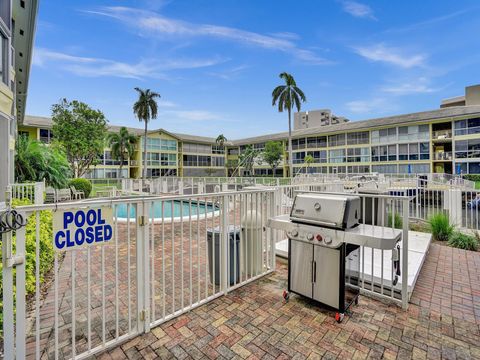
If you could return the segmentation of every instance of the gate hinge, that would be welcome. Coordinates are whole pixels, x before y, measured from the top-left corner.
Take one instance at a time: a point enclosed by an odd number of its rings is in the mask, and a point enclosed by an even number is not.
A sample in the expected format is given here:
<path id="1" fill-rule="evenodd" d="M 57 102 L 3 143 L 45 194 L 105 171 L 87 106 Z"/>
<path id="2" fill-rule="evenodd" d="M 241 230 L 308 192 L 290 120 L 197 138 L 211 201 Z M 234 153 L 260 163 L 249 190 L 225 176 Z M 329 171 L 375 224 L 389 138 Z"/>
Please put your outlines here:
<path id="1" fill-rule="evenodd" d="M 148 310 L 145 309 L 140 311 L 140 316 L 139 314 L 140 321 L 145 321 L 148 315 Z"/>
<path id="2" fill-rule="evenodd" d="M 138 216 L 138 225 L 141 226 L 145 226 L 146 224 L 146 217 L 142 215 L 140 216 Z"/>

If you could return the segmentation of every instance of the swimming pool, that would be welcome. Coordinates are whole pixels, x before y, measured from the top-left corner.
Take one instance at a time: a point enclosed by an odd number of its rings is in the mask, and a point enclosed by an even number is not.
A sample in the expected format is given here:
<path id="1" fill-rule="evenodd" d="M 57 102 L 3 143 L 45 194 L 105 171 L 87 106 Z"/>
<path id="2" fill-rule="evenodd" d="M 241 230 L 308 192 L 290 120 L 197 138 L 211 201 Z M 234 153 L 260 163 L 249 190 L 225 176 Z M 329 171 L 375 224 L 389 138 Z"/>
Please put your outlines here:
<path id="1" fill-rule="evenodd" d="M 211 203 L 192 201 L 167 200 L 165 201 L 157 201 L 153 203 L 153 206 L 150 210 L 149 218 L 154 217 L 155 221 L 162 221 L 162 217 L 166 223 L 172 220 L 177 221 L 181 219 L 196 219 L 197 215 L 201 218 L 206 216 L 210 217 L 214 215 L 218 215 L 218 206 Z M 127 204 L 121 204 L 117 205 L 116 212 L 119 221 L 127 221 Z M 135 219 L 135 207 L 131 204 L 129 213 L 131 221 Z M 189 216 L 191 208 L 191 217 Z"/>

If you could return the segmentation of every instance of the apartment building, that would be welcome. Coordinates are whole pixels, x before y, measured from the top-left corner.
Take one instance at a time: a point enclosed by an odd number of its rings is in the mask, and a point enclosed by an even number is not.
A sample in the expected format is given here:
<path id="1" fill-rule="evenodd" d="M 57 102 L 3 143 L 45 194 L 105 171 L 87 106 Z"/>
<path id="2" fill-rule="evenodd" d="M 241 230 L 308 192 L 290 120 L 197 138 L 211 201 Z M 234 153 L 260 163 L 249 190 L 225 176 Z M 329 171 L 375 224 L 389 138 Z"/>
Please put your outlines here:
<path id="1" fill-rule="evenodd" d="M 35 26 L 38 4 L 36 0 L 25 1 L 21 0 L 0 0 L 0 7 L 0 170 L 0 206 L 4 199 L 6 186 L 14 181 L 14 161 L 15 141 L 17 134 L 17 124 L 23 122 L 27 92 Z"/>
<path id="2" fill-rule="evenodd" d="M 147 141 L 147 177 L 172 176 L 226 176 L 226 147 L 218 146 L 213 138 L 203 137 L 169 132 L 163 129 L 156 129 L 148 132 Z M 133 157 L 121 165 L 119 160 L 114 159 L 111 150 L 106 144 L 104 150 L 86 175 L 87 178 L 138 178 L 142 177 L 143 161 L 143 149 L 144 133 L 143 129 L 127 127 L 129 132 L 138 136 L 139 140 L 135 145 Z M 53 141 L 52 126 L 52 120 L 47 117 L 33 116 L 27 115 L 22 125 L 19 129 L 19 134 L 48 144 Z M 121 126 L 109 126 L 109 132 L 119 132 Z"/>
<path id="3" fill-rule="evenodd" d="M 326 173 L 351 174 L 375 172 L 380 173 L 447 173 L 480 174 L 480 89 L 480 85 L 466 87 L 465 97 L 457 97 L 455 101 L 443 100 L 440 109 L 422 112 L 351 122 L 343 121 L 336 124 L 331 123 L 314 127 L 296 128 L 292 133 L 292 144 L 294 173 Z M 227 141 L 222 147 L 217 145 L 214 138 L 168 132 L 162 129 L 149 131 L 147 139 L 147 177 L 170 176 L 242 176 L 246 175 L 265 176 L 288 176 L 287 132 Z M 120 173 L 119 161 L 112 158 L 110 150 L 106 147 L 103 154 L 87 176 L 97 178 L 141 177 L 143 162 L 143 130 L 129 127 L 130 132 L 137 134 L 141 140 L 137 144 L 133 158 L 125 163 Z M 283 160 L 275 172 L 258 156 L 254 161 L 253 174 L 247 172 L 239 161 L 240 154 L 250 145 L 261 153 L 266 143 L 272 140 L 282 142 L 284 149 Z M 19 132 L 45 142 L 52 141 L 51 119 L 32 116 L 27 116 Z M 311 155 L 315 161 L 307 166 L 304 160 L 307 155 Z M 119 126 L 111 126 L 109 131 L 119 131 Z"/>
<path id="4" fill-rule="evenodd" d="M 334 115 L 330 109 L 321 109 L 319 110 L 314 110 L 310 111 L 298 112 L 294 114 L 294 120 L 293 129 L 296 130 L 325 126 L 343 123 L 349 121 L 347 118 L 335 115 Z"/>

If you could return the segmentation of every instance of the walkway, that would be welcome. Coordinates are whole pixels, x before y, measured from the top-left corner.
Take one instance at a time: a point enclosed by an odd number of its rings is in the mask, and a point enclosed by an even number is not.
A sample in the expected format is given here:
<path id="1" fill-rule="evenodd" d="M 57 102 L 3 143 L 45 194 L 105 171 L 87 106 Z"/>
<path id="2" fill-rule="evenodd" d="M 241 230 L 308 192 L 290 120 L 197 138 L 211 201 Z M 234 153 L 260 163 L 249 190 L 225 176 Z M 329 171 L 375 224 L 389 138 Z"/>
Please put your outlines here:
<path id="1" fill-rule="evenodd" d="M 332 314 L 297 296 L 293 296 L 288 304 L 283 304 L 281 295 L 287 280 L 287 266 L 283 263 L 278 263 L 277 273 L 235 291 L 187 314 L 173 320 L 106 353 L 99 355 L 98 359 L 133 359 L 176 358 L 181 359 L 218 358 L 223 359 L 326 358 L 362 359 L 367 358 L 406 359 L 480 359 L 480 253 L 469 252 L 433 244 L 420 275 L 407 312 L 396 306 L 384 304 L 366 297 L 361 297 L 359 305 L 353 308 L 353 313 L 338 325 L 334 320 Z"/>

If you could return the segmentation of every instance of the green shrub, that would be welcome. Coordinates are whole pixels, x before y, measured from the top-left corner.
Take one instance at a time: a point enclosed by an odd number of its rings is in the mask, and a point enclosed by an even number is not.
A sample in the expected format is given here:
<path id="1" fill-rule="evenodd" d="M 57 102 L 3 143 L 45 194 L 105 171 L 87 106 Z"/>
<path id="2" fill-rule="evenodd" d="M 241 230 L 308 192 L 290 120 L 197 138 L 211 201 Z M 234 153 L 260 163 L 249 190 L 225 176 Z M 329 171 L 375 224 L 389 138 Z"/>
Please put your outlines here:
<path id="1" fill-rule="evenodd" d="M 448 241 L 454 230 L 454 226 L 451 225 L 449 219 L 448 215 L 443 213 L 439 213 L 430 217 L 429 221 L 430 229 L 434 240 L 441 241 Z"/>
<path id="2" fill-rule="evenodd" d="M 464 179 L 476 182 L 480 181 L 480 174 L 465 174 L 467 175 L 463 175 L 463 177 Z"/>
<path id="3" fill-rule="evenodd" d="M 40 211 L 40 218 L 39 258 L 40 262 L 39 264 L 40 284 L 44 281 L 45 277 L 52 267 L 54 262 L 53 236 L 52 221 L 52 213 L 49 211 Z M 35 292 L 36 278 L 35 280 L 36 264 L 36 219 L 34 214 L 28 218 L 26 228 L 25 250 L 26 254 L 25 263 L 25 273 L 26 279 L 25 286 L 27 297 Z M 3 309 L 3 291 L 2 264 L 0 260 L 0 308 Z M 29 200 L 21 200 L 15 199 L 11 202 L 13 207 L 32 204 Z M 0 312 L 0 334 L 3 327 L 3 312 Z M 16 239 L 14 234 L 12 241 L 14 250 L 16 245 Z"/>
<path id="4" fill-rule="evenodd" d="M 92 183 L 87 179 L 81 178 L 78 178 L 70 180 L 69 185 L 70 186 L 74 186 L 76 190 L 83 191 L 85 195 L 85 198 L 88 198 L 92 190 Z"/>
<path id="5" fill-rule="evenodd" d="M 462 249 L 467 250 L 471 250 L 475 251 L 477 250 L 479 246 L 479 242 L 477 238 L 477 237 L 471 235 L 467 235 L 457 231 L 451 235 L 449 240 L 448 241 L 448 245 L 452 246 L 453 247 Z"/>
<path id="6" fill-rule="evenodd" d="M 392 213 L 388 213 L 388 226 L 391 227 L 392 227 L 392 220 L 393 222 L 394 228 L 398 229 L 402 229 L 403 227 L 403 220 L 400 214 L 399 213 L 395 213 L 393 219 L 392 217 Z"/>

